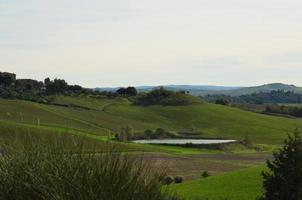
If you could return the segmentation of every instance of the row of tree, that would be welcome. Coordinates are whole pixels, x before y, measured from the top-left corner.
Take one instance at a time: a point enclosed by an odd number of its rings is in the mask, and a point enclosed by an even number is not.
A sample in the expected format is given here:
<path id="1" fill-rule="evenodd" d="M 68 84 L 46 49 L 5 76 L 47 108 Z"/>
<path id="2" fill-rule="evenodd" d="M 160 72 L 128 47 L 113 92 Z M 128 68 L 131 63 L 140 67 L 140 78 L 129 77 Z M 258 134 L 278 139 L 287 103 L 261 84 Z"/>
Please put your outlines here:
<path id="1" fill-rule="evenodd" d="M 265 111 L 265 112 L 269 113 L 273 113 L 280 114 L 288 115 L 296 117 L 302 117 L 302 107 L 292 106 L 287 106 L 275 104 L 273 105 L 267 105 Z"/>
<path id="2" fill-rule="evenodd" d="M 199 102 L 200 100 L 199 98 L 191 96 L 185 92 L 181 91 L 177 92 L 165 89 L 164 87 L 160 87 L 160 88 L 152 90 L 151 92 L 145 93 L 141 93 L 135 100 L 135 104 L 140 105 L 146 106 L 153 105 L 160 105 L 167 106 L 171 105 L 176 106 L 185 105 L 189 105 L 196 102 Z"/>

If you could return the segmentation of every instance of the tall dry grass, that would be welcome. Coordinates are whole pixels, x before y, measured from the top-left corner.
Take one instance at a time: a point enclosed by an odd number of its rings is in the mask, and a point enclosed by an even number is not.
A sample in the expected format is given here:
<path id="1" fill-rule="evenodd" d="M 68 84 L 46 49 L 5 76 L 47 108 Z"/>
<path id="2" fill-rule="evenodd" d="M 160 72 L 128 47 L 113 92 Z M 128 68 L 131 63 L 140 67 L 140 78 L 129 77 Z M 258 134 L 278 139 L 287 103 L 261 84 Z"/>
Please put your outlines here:
<path id="1" fill-rule="evenodd" d="M 22 137 L 21 139 L 18 137 L 8 142 L 7 140 L 0 145 L 0 199 L 6 200 L 43 200 L 107 200 L 170 200 L 175 198 L 163 191 L 161 183 L 162 175 L 154 172 L 149 164 L 136 157 L 116 152 L 111 147 L 102 153 L 95 153 L 90 150 L 88 153 L 84 150 L 85 144 L 79 139 L 74 139 L 68 142 L 67 148 L 63 138 L 58 137 L 50 138 Z"/>

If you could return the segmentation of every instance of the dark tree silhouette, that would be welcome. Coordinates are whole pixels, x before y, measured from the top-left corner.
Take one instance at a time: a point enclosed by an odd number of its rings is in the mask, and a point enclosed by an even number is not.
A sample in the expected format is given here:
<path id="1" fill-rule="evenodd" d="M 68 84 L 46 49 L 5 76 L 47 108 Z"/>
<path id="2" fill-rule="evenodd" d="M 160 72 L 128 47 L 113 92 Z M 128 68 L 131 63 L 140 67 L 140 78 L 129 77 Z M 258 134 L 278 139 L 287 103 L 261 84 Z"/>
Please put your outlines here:
<path id="1" fill-rule="evenodd" d="M 118 94 L 122 96 L 125 96 L 127 93 L 127 89 L 125 88 L 120 88 L 115 92 Z"/>
<path id="2" fill-rule="evenodd" d="M 262 173 L 264 180 L 264 196 L 261 198 L 264 200 L 302 200 L 302 138 L 299 131 L 297 129 L 292 136 L 290 134 L 284 143 L 284 147 L 277 152 L 274 153 L 274 161 L 267 161 L 267 166 L 270 171 Z"/>
<path id="3" fill-rule="evenodd" d="M 127 95 L 132 96 L 136 96 L 138 92 L 137 91 L 135 87 L 128 87 L 126 90 Z"/>

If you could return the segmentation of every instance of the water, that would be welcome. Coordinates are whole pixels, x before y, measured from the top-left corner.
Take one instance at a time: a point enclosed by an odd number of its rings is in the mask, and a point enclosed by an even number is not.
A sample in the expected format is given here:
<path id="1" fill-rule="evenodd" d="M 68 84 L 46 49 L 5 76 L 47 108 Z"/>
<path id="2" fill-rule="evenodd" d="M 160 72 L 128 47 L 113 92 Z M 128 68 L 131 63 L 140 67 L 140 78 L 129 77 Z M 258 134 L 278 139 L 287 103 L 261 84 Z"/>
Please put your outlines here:
<path id="1" fill-rule="evenodd" d="M 232 140 L 216 139 L 148 139 L 146 140 L 136 140 L 132 141 L 135 143 L 144 144 L 180 144 L 189 144 L 187 143 L 196 144 L 220 144 L 227 143 L 236 142 L 236 140 Z"/>

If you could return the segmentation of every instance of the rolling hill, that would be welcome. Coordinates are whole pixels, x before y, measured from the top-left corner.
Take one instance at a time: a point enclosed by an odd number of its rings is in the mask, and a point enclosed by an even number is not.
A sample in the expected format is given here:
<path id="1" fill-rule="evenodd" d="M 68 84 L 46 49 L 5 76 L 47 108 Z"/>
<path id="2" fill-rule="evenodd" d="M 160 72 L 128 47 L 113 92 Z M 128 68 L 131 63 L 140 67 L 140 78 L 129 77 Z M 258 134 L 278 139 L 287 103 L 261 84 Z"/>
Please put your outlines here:
<path id="1" fill-rule="evenodd" d="M 274 83 L 270 84 L 267 84 L 259 86 L 251 87 L 245 87 L 237 89 L 226 90 L 214 91 L 208 91 L 207 94 L 223 94 L 233 96 L 248 95 L 246 94 L 258 93 L 262 92 L 266 93 L 277 90 L 292 91 L 299 94 L 302 94 L 302 87 L 298 87 L 294 85 L 290 85 L 279 83 Z"/>
<path id="2" fill-rule="evenodd" d="M 267 84 L 258 86 L 246 87 L 237 87 L 221 86 L 217 86 L 195 85 L 164 85 L 162 86 L 170 90 L 177 91 L 188 91 L 193 95 L 206 95 L 211 94 L 209 95 L 218 94 L 223 94 L 233 96 L 237 96 L 255 93 L 264 92 L 269 92 L 275 90 L 293 91 L 294 92 L 300 94 L 302 94 L 302 87 L 280 83 L 270 83 L 272 84 Z M 158 87 L 160 86 L 139 86 L 137 87 L 136 87 L 138 91 L 142 92 L 146 92 Z M 101 91 L 110 91 L 114 92 L 119 88 L 97 88 L 94 90 Z"/>
<path id="3" fill-rule="evenodd" d="M 254 142 L 264 144 L 281 144 L 287 133 L 302 125 L 302 121 L 298 119 L 291 119 L 264 115 L 246 111 L 235 108 L 207 103 L 198 103 L 186 106 L 149 106 L 145 107 L 132 105 L 128 100 L 123 98 L 111 99 L 98 99 L 86 97 L 73 97 L 57 96 L 55 102 L 62 106 L 54 105 L 41 104 L 25 101 L 0 99 L 0 120 L 13 123 L 65 128 L 70 128 L 92 133 L 95 135 L 106 135 L 115 133 L 125 126 L 132 126 L 135 132 L 142 132 L 148 129 L 155 129 L 159 127 L 169 131 L 180 132 L 194 132 L 199 133 L 201 137 L 210 138 L 219 138 L 242 139 L 248 135 Z M 81 105 L 81 107 L 74 107 L 74 105 Z"/>

